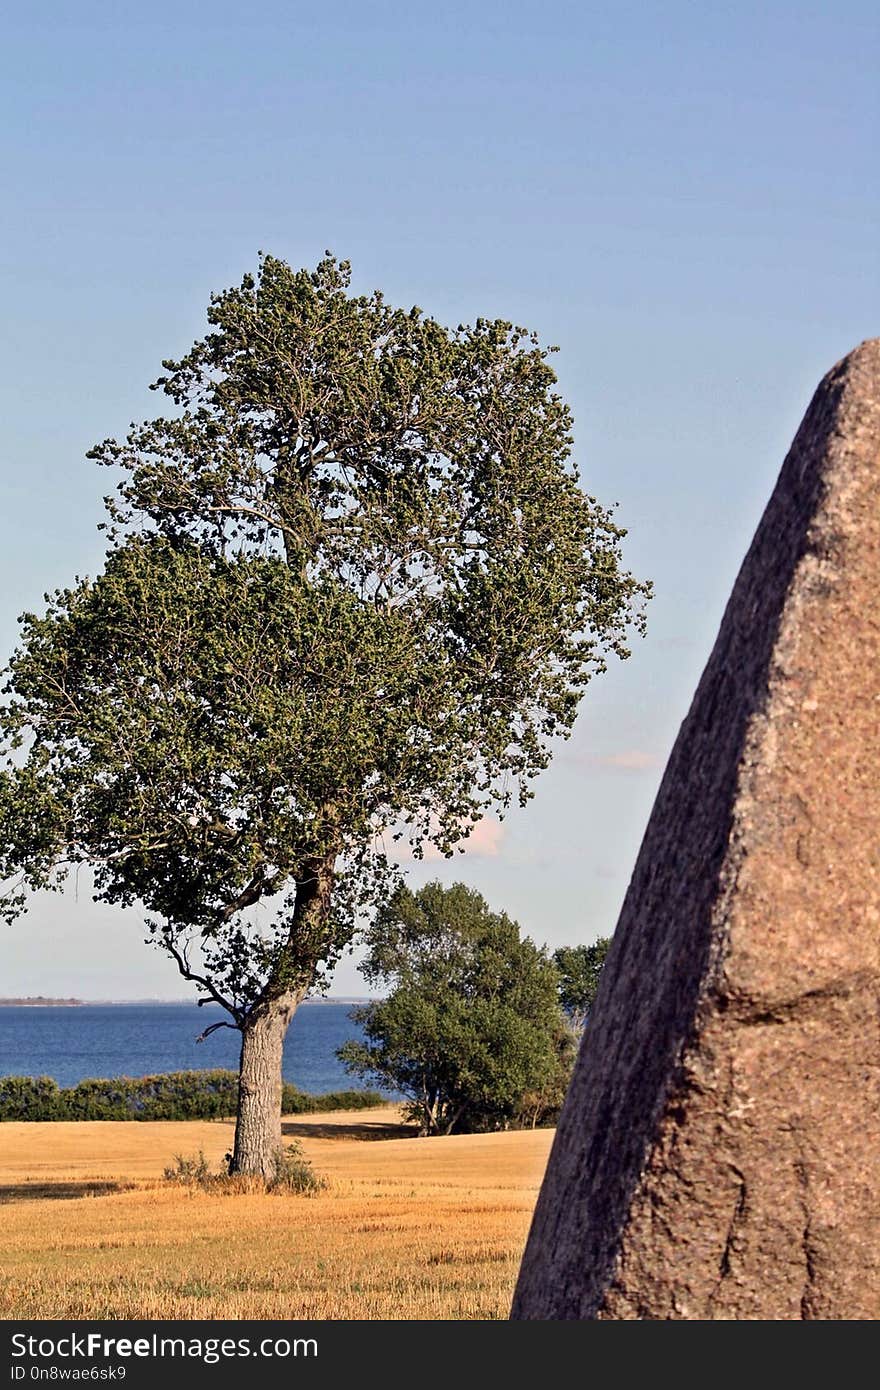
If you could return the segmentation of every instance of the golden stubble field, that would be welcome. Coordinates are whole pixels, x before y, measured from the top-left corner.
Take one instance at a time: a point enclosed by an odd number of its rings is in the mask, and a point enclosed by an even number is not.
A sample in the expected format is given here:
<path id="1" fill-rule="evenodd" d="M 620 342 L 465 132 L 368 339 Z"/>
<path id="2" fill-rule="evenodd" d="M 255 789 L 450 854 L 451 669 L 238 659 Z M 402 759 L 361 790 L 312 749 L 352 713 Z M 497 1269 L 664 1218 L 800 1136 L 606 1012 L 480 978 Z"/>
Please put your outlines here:
<path id="1" fill-rule="evenodd" d="M 175 1154 L 203 1152 L 215 1169 L 232 1143 L 232 1122 L 88 1123 L 0 1124 L 0 1318 L 494 1319 L 506 1317 L 525 1238 L 552 1139 L 550 1130 L 417 1140 L 398 1127 L 398 1111 L 388 1109 L 299 1117 L 285 1122 L 286 1135 L 297 1140 L 330 1187 L 316 1196 L 214 1193 L 168 1185 L 160 1176 Z"/>

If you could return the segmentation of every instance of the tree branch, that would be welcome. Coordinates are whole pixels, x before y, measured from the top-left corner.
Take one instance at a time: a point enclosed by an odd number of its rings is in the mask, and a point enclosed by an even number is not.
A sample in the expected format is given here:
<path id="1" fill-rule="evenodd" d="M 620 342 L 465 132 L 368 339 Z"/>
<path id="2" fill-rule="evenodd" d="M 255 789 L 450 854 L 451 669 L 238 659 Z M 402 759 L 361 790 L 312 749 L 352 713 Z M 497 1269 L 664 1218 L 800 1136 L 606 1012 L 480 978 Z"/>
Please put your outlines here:
<path id="1" fill-rule="evenodd" d="M 257 903 L 267 889 L 274 886 L 278 879 L 277 875 L 269 879 L 264 878 L 261 871 L 257 871 L 238 897 L 224 907 L 220 915 L 220 920 L 224 925 L 237 913 Z"/>
<path id="2" fill-rule="evenodd" d="M 183 978 L 202 987 L 210 997 L 230 1014 L 236 1021 L 236 1025 L 227 1025 L 240 1027 L 243 1012 L 222 996 L 212 983 L 205 977 L 192 971 L 185 953 L 178 950 L 169 935 L 165 933 L 162 938 L 164 947 L 174 959 Z M 199 1006 L 206 1001 L 198 1001 Z M 209 1028 L 203 1036 L 208 1036 Z"/>
<path id="3" fill-rule="evenodd" d="M 200 1043 L 204 1041 L 214 1032 L 222 1028 L 228 1028 L 237 1031 L 241 1031 L 239 1025 L 231 1023 L 225 1020 L 221 1020 L 213 1023 L 207 1028 L 196 1038 L 196 1042 Z"/>

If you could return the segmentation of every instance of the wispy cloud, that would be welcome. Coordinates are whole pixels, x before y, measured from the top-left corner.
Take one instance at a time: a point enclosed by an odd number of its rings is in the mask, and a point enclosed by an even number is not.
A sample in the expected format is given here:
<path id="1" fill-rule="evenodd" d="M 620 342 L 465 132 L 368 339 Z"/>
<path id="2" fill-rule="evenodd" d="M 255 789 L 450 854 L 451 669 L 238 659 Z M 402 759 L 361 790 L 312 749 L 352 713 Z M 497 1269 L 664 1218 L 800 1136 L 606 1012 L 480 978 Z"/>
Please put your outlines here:
<path id="1" fill-rule="evenodd" d="M 479 820 L 467 838 L 461 842 L 461 848 L 466 855 L 479 858 L 494 858 L 500 854 L 505 832 L 505 828 L 497 818 L 487 814 Z M 398 862 L 410 862 L 414 859 L 412 852 L 405 841 L 398 841 L 388 851 L 390 858 Z M 437 861 L 445 857 L 433 843 L 427 842 L 424 849 L 423 859 L 427 861 Z"/>
<path id="2" fill-rule="evenodd" d="M 462 842 L 461 847 L 465 854 L 474 857 L 495 857 L 499 854 L 504 835 L 504 826 L 493 816 L 484 816 L 474 827 L 467 839 Z M 430 842 L 425 848 L 424 860 L 439 860 L 445 856 Z M 408 852 L 406 858 L 411 856 Z"/>
<path id="3" fill-rule="evenodd" d="M 656 768 L 661 764 L 657 755 L 643 750 L 635 749 L 629 749 L 602 756 L 597 759 L 598 766 L 629 771 L 640 771 Z"/>
<path id="4" fill-rule="evenodd" d="M 661 766 L 661 759 L 657 754 L 636 748 L 618 750 L 607 754 L 573 751 L 565 755 L 567 760 L 578 766 L 595 769 L 602 769 L 626 772 L 642 772 L 656 769 Z"/>
<path id="5" fill-rule="evenodd" d="M 478 822 L 466 843 L 466 852 L 481 857 L 496 857 L 500 853 L 505 832 L 505 828 L 499 820 L 494 817 L 486 815 Z"/>

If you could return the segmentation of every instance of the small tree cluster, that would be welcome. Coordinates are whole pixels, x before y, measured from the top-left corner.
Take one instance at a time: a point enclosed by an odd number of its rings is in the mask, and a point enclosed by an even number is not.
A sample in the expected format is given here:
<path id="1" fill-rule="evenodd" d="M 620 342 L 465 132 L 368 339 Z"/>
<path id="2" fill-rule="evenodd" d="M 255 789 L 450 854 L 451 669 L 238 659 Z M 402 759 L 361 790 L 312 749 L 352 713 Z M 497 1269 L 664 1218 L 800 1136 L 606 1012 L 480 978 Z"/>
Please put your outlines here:
<path id="1" fill-rule="evenodd" d="M 563 978 L 545 950 L 535 945 L 506 914 L 492 912 L 480 894 L 459 883 L 447 889 L 435 881 L 414 894 L 401 886 L 378 914 L 368 936 L 369 950 L 361 971 L 372 986 L 389 990 L 387 996 L 353 1011 L 366 1036 L 347 1042 L 338 1053 L 349 1069 L 405 1096 L 409 1114 L 427 1135 L 537 1124 L 555 1115 L 562 1104 L 577 1043 L 561 1002 Z"/>

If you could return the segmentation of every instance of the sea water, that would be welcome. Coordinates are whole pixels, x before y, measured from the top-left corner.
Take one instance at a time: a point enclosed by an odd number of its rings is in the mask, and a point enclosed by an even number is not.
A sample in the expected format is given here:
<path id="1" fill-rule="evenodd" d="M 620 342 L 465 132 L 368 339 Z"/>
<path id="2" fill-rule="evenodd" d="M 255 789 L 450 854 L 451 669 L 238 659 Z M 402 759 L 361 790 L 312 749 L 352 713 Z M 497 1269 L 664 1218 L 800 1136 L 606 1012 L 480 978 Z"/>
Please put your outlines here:
<path id="1" fill-rule="evenodd" d="M 237 1070 L 241 1035 L 228 1028 L 219 1029 L 201 1043 L 196 1040 L 210 1024 L 225 1017 L 217 1006 L 186 1003 L 116 1003 L 75 1006 L 0 1006 L 0 1075 L 49 1076 L 65 1088 L 87 1078 L 133 1077 L 184 1070 L 223 1068 Z M 298 1008 L 285 1040 L 283 1078 L 303 1090 L 316 1093 L 361 1087 L 364 1083 L 347 1072 L 334 1053 L 343 1042 L 362 1035 L 350 1016 L 353 1004 L 328 1001 L 307 1001 Z"/>

